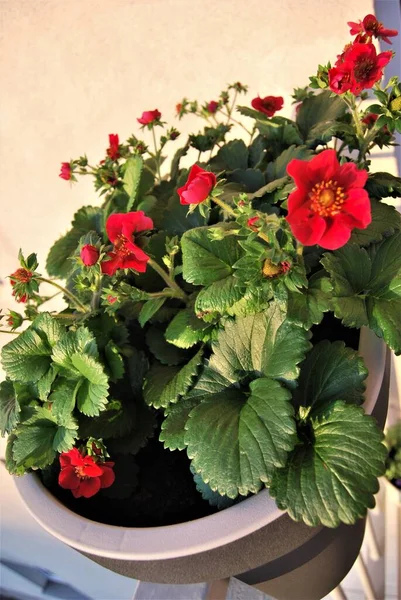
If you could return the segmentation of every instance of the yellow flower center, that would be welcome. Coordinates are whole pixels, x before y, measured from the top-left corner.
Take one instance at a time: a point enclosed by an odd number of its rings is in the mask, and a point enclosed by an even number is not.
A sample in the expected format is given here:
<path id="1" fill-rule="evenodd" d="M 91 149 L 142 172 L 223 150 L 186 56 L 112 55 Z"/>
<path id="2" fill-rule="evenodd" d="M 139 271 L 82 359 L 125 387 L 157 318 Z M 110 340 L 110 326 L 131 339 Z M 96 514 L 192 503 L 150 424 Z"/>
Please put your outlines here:
<path id="1" fill-rule="evenodd" d="M 334 216 L 340 212 L 343 204 L 346 199 L 346 195 L 343 188 L 338 185 L 337 181 L 330 180 L 328 181 L 323 181 L 314 185 L 309 195 L 311 202 L 311 209 L 320 216 L 325 217 Z"/>

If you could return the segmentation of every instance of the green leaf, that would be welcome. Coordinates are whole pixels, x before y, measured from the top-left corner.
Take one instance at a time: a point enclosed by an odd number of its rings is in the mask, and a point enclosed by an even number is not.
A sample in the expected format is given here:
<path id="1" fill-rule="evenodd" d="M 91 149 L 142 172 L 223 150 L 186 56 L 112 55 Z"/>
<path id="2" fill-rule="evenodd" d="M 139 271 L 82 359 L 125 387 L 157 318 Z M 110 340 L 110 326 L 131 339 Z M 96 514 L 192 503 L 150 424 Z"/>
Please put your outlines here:
<path id="1" fill-rule="evenodd" d="M 394 198 L 401 197 L 401 178 L 386 172 L 377 172 L 369 174 L 369 176 L 365 188 L 371 198 L 374 198 L 379 200 L 383 198 L 393 197 Z"/>
<path id="2" fill-rule="evenodd" d="M 52 317 L 49 313 L 45 312 L 39 315 L 33 322 L 31 326 L 32 330 L 39 334 L 45 342 L 46 342 L 52 349 L 66 331 L 65 327 L 56 319 Z"/>
<path id="3" fill-rule="evenodd" d="M 88 416 L 97 416 L 105 407 L 107 403 L 108 389 L 108 384 L 107 377 L 104 373 L 102 367 L 93 357 L 83 354 L 74 354 L 71 358 L 73 365 L 84 378 L 82 383 L 78 390 L 77 399 L 77 407 L 82 413 Z"/>
<path id="4" fill-rule="evenodd" d="M 38 397 L 41 401 L 46 402 L 50 393 L 52 385 L 54 381 L 58 374 L 58 367 L 52 364 L 46 374 L 42 376 L 36 384 L 36 389 Z"/>
<path id="5" fill-rule="evenodd" d="M 281 189 L 290 182 L 290 178 L 288 176 L 284 176 L 280 178 L 270 182 L 260 188 L 252 194 L 248 194 L 248 200 L 252 200 L 256 198 L 261 198 L 267 194 L 269 194 L 279 189 Z"/>
<path id="6" fill-rule="evenodd" d="M 163 297 L 161 298 L 153 298 L 145 302 L 140 311 L 138 316 L 138 320 L 142 328 L 153 316 L 154 316 L 163 305 L 167 298 Z"/>
<path id="7" fill-rule="evenodd" d="M 397 230 L 401 229 L 401 215 L 394 207 L 371 198 L 372 223 L 367 228 L 363 229 L 354 229 L 349 242 L 363 246 L 367 246 L 373 242 L 378 242 L 392 234 Z"/>
<path id="8" fill-rule="evenodd" d="M 289 380 L 297 379 L 299 372 L 298 364 L 303 360 L 304 356 L 310 345 L 307 339 L 307 332 L 303 329 L 294 324 L 290 324 L 286 319 L 286 313 L 282 306 L 277 303 L 272 303 L 264 312 L 238 319 L 234 322 L 228 323 L 223 331 L 219 334 L 217 342 L 213 344 L 213 354 L 209 362 L 209 368 L 223 375 L 226 380 L 235 383 L 256 371 L 268 377 Z M 195 389 L 201 385 L 203 378 L 202 375 Z"/>
<path id="9" fill-rule="evenodd" d="M 321 411 L 329 407 L 332 402 L 339 400 L 352 404 L 360 404 L 364 401 L 365 382 L 368 372 L 363 360 L 357 352 L 345 346 L 344 342 L 338 341 L 331 343 L 325 340 L 316 345 L 308 354 L 301 366 L 301 370 L 296 395 L 300 405 L 311 409 L 309 414 L 313 417 L 317 416 Z"/>
<path id="10" fill-rule="evenodd" d="M 179 311 L 169 324 L 166 330 L 165 335 L 166 340 L 177 347 L 184 349 L 190 348 L 207 337 L 209 332 L 212 328 L 209 324 L 198 318 L 197 318 L 192 309 L 185 309 Z"/>
<path id="11" fill-rule="evenodd" d="M 158 361 L 165 365 L 177 365 L 185 361 L 188 357 L 188 353 L 184 350 L 178 347 L 172 342 L 167 341 L 163 330 L 156 326 L 151 326 L 146 333 L 146 342 L 149 348 L 149 349 Z M 171 325 L 176 318 L 175 316 L 169 325 Z M 184 311 L 179 311 L 176 316 L 181 315 L 179 314 Z M 208 326 L 204 323 L 203 323 L 206 328 Z"/>
<path id="12" fill-rule="evenodd" d="M 201 348 L 188 363 L 183 368 L 171 367 L 167 367 L 156 364 L 152 367 L 145 378 L 144 391 L 144 398 L 146 403 L 156 408 L 166 408 L 172 403 L 178 402 L 179 398 L 187 393 L 197 373 L 202 360 L 203 352 Z"/>
<path id="13" fill-rule="evenodd" d="M 78 437 L 78 425 L 75 420 L 71 418 L 67 425 L 59 426 L 53 441 L 53 448 L 59 453 L 63 452 L 67 452 L 73 448 Z"/>
<path id="14" fill-rule="evenodd" d="M 352 524 L 359 518 L 366 514 L 366 509 L 375 506 L 374 495 L 379 489 L 377 477 L 384 473 L 384 463 L 387 451 L 382 442 L 383 435 L 373 417 L 365 415 L 362 408 L 337 401 L 317 419 L 311 421 L 312 431 L 304 442 L 296 446 L 289 458 L 286 467 L 277 471 L 270 486 L 270 494 L 274 497 L 279 508 L 287 511 L 292 518 L 297 521 L 303 520 L 307 525 L 335 527 L 341 523 Z"/>
<path id="15" fill-rule="evenodd" d="M 217 153 L 212 162 L 214 166 L 219 169 L 231 171 L 237 169 L 247 169 L 248 165 L 248 150 L 243 140 L 234 140 L 224 144 Z"/>
<path id="16" fill-rule="evenodd" d="M 144 402 L 140 401 L 135 404 L 136 411 L 135 418 L 135 426 L 129 434 L 119 438 L 107 440 L 107 447 L 112 457 L 115 453 L 126 454 L 136 454 L 140 449 L 146 445 L 148 438 L 151 438 L 154 434 L 155 429 L 157 425 L 157 421 L 153 410 L 148 408 Z"/>
<path id="17" fill-rule="evenodd" d="M 81 327 L 76 331 L 70 330 L 65 334 L 53 348 L 52 356 L 53 362 L 59 366 L 61 371 L 67 375 L 76 374 L 76 370 L 71 360 L 71 356 L 74 354 L 85 354 L 94 358 L 98 358 L 98 352 L 95 338 L 87 328 Z"/>
<path id="18" fill-rule="evenodd" d="M 138 195 L 139 186 L 143 167 L 143 159 L 139 155 L 128 157 L 125 164 L 123 180 L 123 186 L 128 196 L 126 212 L 130 212 L 135 206 Z"/>
<path id="19" fill-rule="evenodd" d="M 368 324 L 367 312 L 364 298 L 360 296 L 368 287 L 371 276 L 371 262 L 366 250 L 353 244 L 348 244 L 335 252 L 324 254 L 321 263 L 331 276 L 331 282 L 333 286 L 333 302 L 335 317 L 342 318 L 344 325 L 350 327 L 360 327 Z"/>
<path id="20" fill-rule="evenodd" d="M 226 312 L 227 309 L 237 302 L 243 297 L 245 290 L 237 278 L 230 274 L 229 276 L 213 283 L 200 291 L 196 299 L 195 306 L 196 314 L 205 314 L 217 312 L 222 313 Z"/>
<path id="21" fill-rule="evenodd" d="M 25 469 L 32 468 L 36 469 L 43 468 L 52 463 L 56 455 L 53 445 L 54 439 L 57 432 L 57 425 L 50 411 L 46 409 L 40 409 L 28 422 L 21 425 L 17 431 L 17 438 L 13 445 L 13 457 L 17 467 L 23 466 Z"/>
<path id="22" fill-rule="evenodd" d="M 258 492 L 263 483 L 267 483 L 277 468 L 285 465 L 288 453 L 293 449 L 297 439 L 290 392 L 281 386 L 279 382 L 266 378 L 261 378 L 251 383 L 249 398 L 238 390 L 230 389 L 203 401 L 191 411 L 186 427 L 185 441 L 189 457 L 195 470 L 210 487 L 214 491 L 234 499 L 238 494 L 245 495 Z"/>
<path id="23" fill-rule="evenodd" d="M 102 221 L 102 212 L 101 208 L 88 206 L 80 209 L 74 216 L 71 230 L 57 241 L 52 247 L 47 258 L 46 269 L 50 276 L 58 277 L 65 280 L 73 269 L 73 263 L 69 260 L 74 254 L 78 246 L 81 237 L 91 231 L 96 231 L 100 236 L 102 233 L 101 227 Z"/>
<path id="24" fill-rule="evenodd" d="M 287 176 L 287 166 L 291 160 L 295 159 L 306 160 L 310 159 L 313 155 L 313 151 L 305 146 L 298 146 L 292 145 L 282 152 L 274 162 L 269 163 L 266 172 L 267 179 L 271 182 L 275 182 Z"/>
<path id="25" fill-rule="evenodd" d="M 127 435 L 132 431 L 136 418 L 136 403 L 134 397 L 126 392 L 122 400 L 112 399 L 98 417 L 80 417 L 79 422 L 79 438 L 99 437 L 99 431 L 103 439 L 118 438 Z"/>
<path id="26" fill-rule="evenodd" d="M 305 290 L 301 290 L 301 293 L 290 292 L 288 296 L 288 302 L 287 309 L 288 313 L 287 317 L 289 321 L 303 327 L 307 330 L 311 328 L 313 324 L 319 324 L 323 318 L 323 314 L 331 309 L 331 300 L 332 286 L 329 279 L 323 276 L 323 271 L 313 274 L 309 281 L 309 287 Z"/>
<path id="27" fill-rule="evenodd" d="M 242 184 L 242 190 L 246 192 L 255 192 L 263 186 L 265 182 L 264 176 L 262 172 L 256 169 L 247 168 L 249 169 L 237 169 L 231 172 L 227 177 L 227 181 Z"/>
<path id="28" fill-rule="evenodd" d="M 69 423 L 76 403 L 76 397 L 80 382 L 72 381 L 59 378 L 53 392 L 49 397 L 49 401 L 52 406 L 51 412 L 58 424 L 63 426 Z"/>
<path id="29" fill-rule="evenodd" d="M 380 244 L 372 244 L 367 251 L 355 245 L 349 244 L 334 253 L 324 255 L 321 262 L 330 274 L 333 287 L 333 303 L 335 315 L 343 320 L 344 324 L 350 326 L 368 325 L 378 336 L 383 338 L 386 343 L 397 354 L 401 354 L 401 232 L 397 232 L 390 237 L 385 239 Z"/>
<path id="30" fill-rule="evenodd" d="M 106 344 L 104 349 L 107 369 L 110 376 L 111 381 L 115 382 L 123 377 L 125 371 L 123 358 L 119 352 L 118 346 L 111 340 Z"/>
<path id="31" fill-rule="evenodd" d="M 10 433 L 17 425 L 19 421 L 20 406 L 13 385 L 10 381 L 3 381 L 0 385 L 0 432 L 2 437 L 6 434 Z"/>
<path id="32" fill-rule="evenodd" d="M 11 380 L 30 383 L 34 383 L 40 379 L 49 369 L 51 360 L 50 357 L 51 350 L 49 346 L 31 326 L 17 337 L 3 347 L 2 352 L 2 364 L 7 375 Z"/>
<path id="33" fill-rule="evenodd" d="M 331 128 L 336 124 L 336 120 L 340 118 L 345 114 L 346 108 L 342 99 L 337 96 L 333 97 L 330 91 L 323 91 L 316 95 L 306 98 L 302 103 L 297 114 L 296 121 L 303 139 L 308 147 L 316 147 L 319 142 L 325 142 L 330 140 L 333 134 Z"/>
<path id="34" fill-rule="evenodd" d="M 193 472 L 194 480 L 196 487 L 197 491 L 201 494 L 203 499 L 208 502 L 211 506 L 215 506 L 220 510 L 227 508 L 233 505 L 234 501 L 226 496 L 221 495 L 211 489 L 209 485 L 205 483 L 199 474 Z"/>
<path id="35" fill-rule="evenodd" d="M 181 241 L 183 256 L 183 276 L 186 281 L 198 285 L 207 285 L 223 279 L 231 275 L 234 270 L 232 265 L 242 256 L 243 252 L 238 242 L 238 238 L 234 235 L 229 235 L 220 240 L 211 240 L 208 234 L 209 227 L 191 229 L 184 234 Z"/>
<path id="36" fill-rule="evenodd" d="M 5 465 L 7 470 L 10 474 L 20 476 L 24 474 L 26 470 L 24 466 L 20 466 L 18 467 L 16 462 L 13 456 L 13 447 L 15 442 L 17 438 L 15 434 L 8 435 L 6 448 L 5 455 Z"/>
<path id="37" fill-rule="evenodd" d="M 173 450 L 182 450 L 186 447 L 184 439 L 186 433 L 185 428 L 189 415 L 193 408 L 199 404 L 199 398 L 185 398 L 180 400 L 177 404 L 170 406 L 166 417 L 162 424 L 159 440 L 164 443 L 164 447 Z"/>

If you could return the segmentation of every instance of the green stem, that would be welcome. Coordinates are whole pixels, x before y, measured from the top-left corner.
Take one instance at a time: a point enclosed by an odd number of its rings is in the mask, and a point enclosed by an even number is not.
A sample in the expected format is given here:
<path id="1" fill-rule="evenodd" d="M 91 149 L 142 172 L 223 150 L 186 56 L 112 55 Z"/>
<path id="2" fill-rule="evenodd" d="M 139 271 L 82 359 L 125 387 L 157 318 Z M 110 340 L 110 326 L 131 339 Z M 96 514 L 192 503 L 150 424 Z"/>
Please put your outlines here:
<path id="1" fill-rule="evenodd" d="M 230 109 L 228 109 L 228 119 L 226 124 L 228 125 L 230 121 L 230 119 L 234 121 L 235 122 L 231 115 L 234 109 L 236 100 L 238 93 L 236 89 L 235 91 L 232 103 Z"/>
<path id="2" fill-rule="evenodd" d="M 221 111 L 224 116 L 228 116 L 229 118 L 227 124 L 228 124 L 230 120 L 243 128 L 251 137 L 253 136 L 253 132 L 250 131 L 239 121 L 223 111 Z"/>
<path id="3" fill-rule="evenodd" d="M 161 179 L 160 166 L 160 155 L 157 149 L 157 145 L 155 132 L 155 128 L 153 126 L 152 128 L 152 132 L 154 145 L 155 151 L 155 157 L 154 157 L 156 162 L 157 172 L 160 183 L 162 179 L 162 177 Z"/>
<path id="4" fill-rule="evenodd" d="M 217 204 L 225 211 L 232 216 L 236 218 L 236 214 L 234 210 L 227 204 L 219 198 L 217 197 L 211 197 L 212 200 Z M 258 232 L 258 236 L 270 245 L 270 241 L 268 237 L 262 232 Z"/>
<path id="5" fill-rule="evenodd" d="M 344 100 L 347 105 L 350 109 L 352 114 L 356 129 L 357 134 L 360 139 L 363 139 L 364 135 L 364 134 L 360 118 L 359 117 L 358 110 L 355 101 L 353 97 L 352 96 L 349 102 L 344 98 Z"/>
<path id="6" fill-rule="evenodd" d="M 256 131 L 257 130 L 256 125 L 254 125 L 250 136 L 249 144 L 251 144 L 252 141 Z"/>
<path id="7" fill-rule="evenodd" d="M 71 292 L 65 288 L 54 281 L 43 277 L 37 277 L 36 280 L 41 282 L 50 284 L 58 289 L 78 307 L 81 311 L 86 312 L 87 310 L 84 304 Z"/>
<path id="8" fill-rule="evenodd" d="M 175 296 L 186 302 L 189 300 L 187 295 L 159 264 L 152 259 L 149 259 L 148 264 L 150 266 L 154 269 L 171 289 L 175 292 Z"/>
<path id="9" fill-rule="evenodd" d="M 21 332 L 13 330 L 4 330 L 0 329 L 0 333 L 4 333 L 9 334 L 19 335 L 19 334 L 23 332 Z"/>

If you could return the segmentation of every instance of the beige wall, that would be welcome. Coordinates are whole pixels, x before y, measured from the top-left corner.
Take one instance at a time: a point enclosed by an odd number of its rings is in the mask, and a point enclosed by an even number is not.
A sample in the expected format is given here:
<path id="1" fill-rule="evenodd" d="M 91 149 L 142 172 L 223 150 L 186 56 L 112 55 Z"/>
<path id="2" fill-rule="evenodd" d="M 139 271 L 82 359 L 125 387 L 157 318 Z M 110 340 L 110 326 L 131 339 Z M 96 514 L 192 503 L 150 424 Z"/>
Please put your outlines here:
<path id="1" fill-rule="evenodd" d="M 123 138 L 133 132 L 139 133 L 136 117 L 144 110 L 158 108 L 166 119 L 178 124 L 174 117 L 174 106 L 184 95 L 212 100 L 227 82 L 239 80 L 250 85 L 248 101 L 258 93 L 287 96 L 285 114 L 291 114 L 289 95 L 293 86 L 306 85 L 318 62 L 335 58 L 348 38 L 347 20 L 361 18 L 373 9 L 373 0 L 245 0 L 166 0 L 142 2 L 129 0 L 0 0 L 1 20 L 0 74 L 1 88 L 1 141 L 0 170 L 2 217 L 0 224 L 0 277 L 10 274 L 17 266 L 16 255 L 20 246 L 27 253 L 38 251 L 42 269 L 44 258 L 51 243 L 66 230 L 74 211 L 85 203 L 97 203 L 89 180 L 72 187 L 58 177 L 60 163 L 86 152 L 93 163 L 100 160 L 106 147 L 108 133 L 118 133 Z M 7 281 L 0 288 L 0 307 L 11 307 L 10 287 Z"/>

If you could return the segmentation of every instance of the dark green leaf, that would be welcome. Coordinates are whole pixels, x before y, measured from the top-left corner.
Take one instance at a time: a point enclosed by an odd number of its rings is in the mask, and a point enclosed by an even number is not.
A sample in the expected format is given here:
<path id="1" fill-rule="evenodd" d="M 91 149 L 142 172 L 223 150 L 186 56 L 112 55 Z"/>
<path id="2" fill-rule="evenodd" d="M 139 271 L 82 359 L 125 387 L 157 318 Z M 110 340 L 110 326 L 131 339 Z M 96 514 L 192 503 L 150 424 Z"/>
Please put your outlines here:
<path id="1" fill-rule="evenodd" d="M 3 381 L 0 385 L 0 432 L 2 436 L 11 432 L 17 425 L 19 421 L 20 406 L 13 385 L 10 381 Z"/>
<path id="2" fill-rule="evenodd" d="M 395 230 L 401 229 L 401 215 L 394 207 L 371 198 L 372 223 L 367 228 L 363 229 L 354 229 L 349 242 L 354 243 L 362 246 L 366 246 L 372 243 L 381 241 L 383 238 L 393 234 Z"/>
<path id="3" fill-rule="evenodd" d="M 124 189 L 128 196 L 128 201 L 126 209 L 126 212 L 130 212 L 135 206 L 138 196 L 139 185 L 143 168 L 143 159 L 139 155 L 128 157 L 125 164 L 123 180 L 124 182 Z"/>
<path id="4" fill-rule="evenodd" d="M 28 422 L 21 425 L 17 431 L 17 438 L 13 445 L 13 457 L 17 467 L 22 466 L 26 468 L 43 468 L 52 463 L 56 455 L 53 445 L 54 439 L 57 432 L 57 425 L 50 411 L 42 408 L 38 410 L 36 415 Z"/>
<path id="5" fill-rule="evenodd" d="M 166 417 L 162 424 L 159 440 L 164 443 L 164 447 L 173 450 L 183 450 L 185 447 L 185 427 L 192 409 L 199 404 L 199 399 L 195 398 L 185 398 L 180 400 L 177 404 L 170 406 Z"/>
<path id="6" fill-rule="evenodd" d="M 204 340 L 211 328 L 209 324 L 205 323 L 202 319 L 197 318 L 193 311 L 190 309 L 185 309 L 178 312 L 176 316 L 172 319 L 167 328 L 165 334 L 166 340 L 172 344 L 184 349 L 190 348 L 200 341 Z"/>
<path id="7" fill-rule="evenodd" d="M 266 172 L 267 179 L 271 182 L 274 182 L 287 176 L 287 166 L 290 161 L 294 159 L 307 160 L 313 156 L 313 152 L 305 146 L 298 146 L 292 145 L 281 153 L 276 160 L 268 165 Z"/>
<path id="8" fill-rule="evenodd" d="M 270 494 L 274 497 L 279 508 L 287 511 L 294 520 L 303 520 L 307 525 L 335 527 L 341 523 L 352 524 L 366 514 L 366 509 L 375 506 L 374 495 L 379 489 L 377 477 L 383 474 L 387 451 L 382 442 L 383 435 L 373 417 L 365 415 L 362 408 L 337 401 L 317 419 L 311 421 L 313 434 L 303 443 L 295 447 L 285 468 L 276 471 L 270 489 Z"/>
<path id="9" fill-rule="evenodd" d="M 248 165 L 248 150 L 243 140 L 234 140 L 229 142 L 228 142 L 221 147 L 212 162 L 214 168 L 221 170 L 227 170 L 232 171 L 236 169 L 247 169 Z"/>
<path id="10" fill-rule="evenodd" d="M 331 128 L 339 118 L 345 114 L 346 108 L 342 99 L 338 96 L 332 97 L 331 91 L 323 91 L 318 94 L 305 99 L 302 103 L 297 114 L 296 121 L 304 141 L 309 147 L 315 147 L 320 142 L 329 140 L 332 136 Z"/>
<path id="11" fill-rule="evenodd" d="M 267 484 L 277 467 L 285 465 L 288 452 L 292 450 L 296 442 L 297 437 L 290 392 L 281 386 L 279 382 L 266 378 L 260 378 L 250 384 L 251 395 L 248 397 L 238 390 L 228 389 L 203 401 L 191 411 L 186 427 L 185 443 L 194 468 L 213 491 L 234 499 L 238 494 L 245 495 L 259 491 L 263 482 Z"/>
<path id="12" fill-rule="evenodd" d="M 211 506 L 215 506 L 220 510 L 227 508 L 233 505 L 234 501 L 226 496 L 223 496 L 212 490 L 209 485 L 205 483 L 199 474 L 193 472 L 195 485 L 199 493 L 201 493 L 203 499 L 208 502 Z"/>
<path id="13" fill-rule="evenodd" d="M 176 403 L 183 396 L 187 393 L 192 384 L 193 380 L 197 373 L 202 360 L 203 352 L 201 348 L 188 363 L 183 368 L 175 367 L 168 367 L 156 364 L 151 368 L 146 377 L 144 387 L 144 398 L 146 403 L 154 408 L 167 407 L 172 403 Z"/>
<path id="14" fill-rule="evenodd" d="M 153 298 L 145 302 L 140 311 L 138 318 L 138 320 L 142 328 L 153 316 L 154 316 L 163 305 L 167 298 L 163 297 L 161 298 Z"/>
<path id="15" fill-rule="evenodd" d="M 323 318 L 323 314 L 331 309 L 331 304 L 332 286 L 329 279 L 323 276 L 322 271 L 313 275 L 309 280 L 309 285 L 307 289 L 300 292 L 290 292 L 288 296 L 287 315 L 288 320 L 301 326 L 308 330 L 315 324 L 319 324 Z"/>
<path id="16" fill-rule="evenodd" d="M 158 361 L 165 365 L 177 365 L 185 361 L 188 357 L 188 353 L 184 350 L 180 348 L 173 342 L 167 341 L 163 330 L 156 326 L 151 326 L 146 333 L 146 341 L 149 348 L 152 353 Z M 172 320 L 168 327 L 169 328 L 179 315 L 185 311 L 180 311 Z M 201 321 L 205 328 L 208 325 Z M 188 348 L 194 344 L 189 344 Z M 173 324 L 173 328 L 177 327 Z"/>

